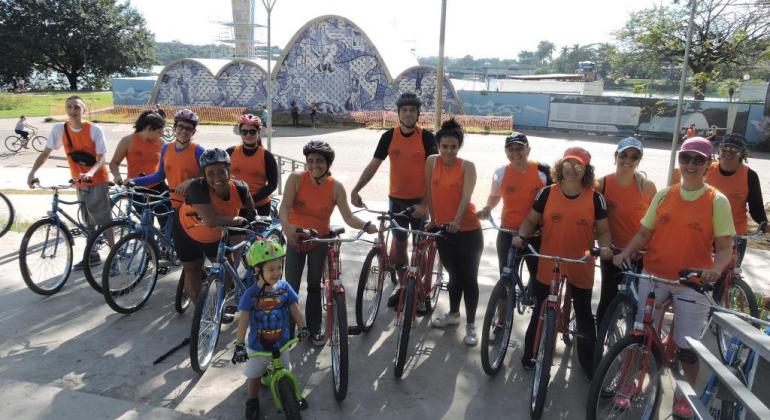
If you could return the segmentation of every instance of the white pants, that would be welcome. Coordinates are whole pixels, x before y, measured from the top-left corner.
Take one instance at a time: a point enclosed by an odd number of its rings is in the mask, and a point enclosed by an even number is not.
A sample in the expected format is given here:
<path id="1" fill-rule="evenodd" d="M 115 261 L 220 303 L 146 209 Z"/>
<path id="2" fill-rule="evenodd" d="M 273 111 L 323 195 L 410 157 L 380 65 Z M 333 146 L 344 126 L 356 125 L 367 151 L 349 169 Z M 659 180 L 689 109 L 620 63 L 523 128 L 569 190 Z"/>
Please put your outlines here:
<path id="1" fill-rule="evenodd" d="M 266 372 L 267 368 L 272 362 L 272 358 L 268 357 L 250 357 L 245 364 L 243 372 L 246 377 L 252 379 L 259 378 Z M 284 367 L 291 372 L 291 364 L 289 351 L 282 353 L 281 358 Z M 249 354 L 256 350 L 248 349 Z"/>
<path id="2" fill-rule="evenodd" d="M 684 338 L 688 336 L 698 339 L 707 320 L 709 308 L 701 304 L 708 304 L 706 297 L 688 287 L 679 285 L 670 285 L 658 283 L 655 287 L 654 325 L 659 325 L 664 309 L 663 305 L 670 299 L 674 316 L 673 320 L 674 340 L 678 347 L 684 349 L 690 349 Z M 649 280 L 639 278 L 638 295 L 640 300 L 638 304 L 637 321 L 642 322 L 645 302 L 650 289 Z M 678 298 L 691 300 L 698 303 L 684 302 Z"/>

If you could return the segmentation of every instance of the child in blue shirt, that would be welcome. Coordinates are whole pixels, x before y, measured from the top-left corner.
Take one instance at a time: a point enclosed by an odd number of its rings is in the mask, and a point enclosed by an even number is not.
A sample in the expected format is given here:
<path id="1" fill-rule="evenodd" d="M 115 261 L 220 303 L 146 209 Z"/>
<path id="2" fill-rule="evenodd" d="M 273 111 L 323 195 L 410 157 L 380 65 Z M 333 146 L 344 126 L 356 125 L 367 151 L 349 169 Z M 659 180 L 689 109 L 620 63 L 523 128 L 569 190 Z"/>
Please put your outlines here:
<path id="1" fill-rule="evenodd" d="M 265 240 L 259 239 L 250 246 L 246 256 L 246 263 L 256 269 L 257 283 L 245 291 L 238 306 L 240 314 L 236 336 L 235 351 L 232 359 L 233 363 L 245 362 L 244 373 L 248 380 L 248 399 L 246 403 L 246 419 L 257 419 L 259 414 L 259 404 L 258 395 L 260 383 L 260 376 L 264 374 L 272 359 L 262 357 L 249 359 L 248 352 L 269 352 L 284 345 L 290 338 L 289 326 L 292 320 L 299 326 L 298 337 L 301 341 L 309 335 L 303 315 L 298 304 L 298 296 L 289 283 L 281 277 L 285 248 L 274 239 Z M 281 354 L 282 363 L 286 369 L 292 370 L 288 351 Z M 248 329 L 248 341 L 244 340 Z"/>

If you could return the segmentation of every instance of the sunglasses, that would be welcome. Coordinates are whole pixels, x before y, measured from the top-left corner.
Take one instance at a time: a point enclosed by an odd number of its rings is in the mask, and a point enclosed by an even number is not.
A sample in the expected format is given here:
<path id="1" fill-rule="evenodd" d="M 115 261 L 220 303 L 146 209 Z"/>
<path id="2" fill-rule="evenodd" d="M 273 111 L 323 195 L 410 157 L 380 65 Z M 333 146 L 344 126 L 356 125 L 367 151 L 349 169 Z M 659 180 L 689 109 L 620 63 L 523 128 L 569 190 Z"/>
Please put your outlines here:
<path id="1" fill-rule="evenodd" d="M 583 172 L 585 169 L 585 165 L 578 163 L 570 161 L 564 161 L 562 165 L 564 170 L 573 170 L 576 172 Z"/>
<path id="2" fill-rule="evenodd" d="M 175 127 L 175 129 L 177 129 L 191 133 L 195 131 L 196 129 L 195 127 L 179 124 L 178 123 Z"/>
<path id="3" fill-rule="evenodd" d="M 641 160 L 642 156 L 642 154 L 641 153 L 627 154 L 626 152 L 622 152 L 618 154 L 618 158 L 624 160 L 630 160 L 634 162 Z"/>
<path id="4" fill-rule="evenodd" d="M 691 154 L 679 152 L 678 159 L 680 165 L 685 165 L 692 164 L 696 166 L 702 166 L 706 164 L 708 160 L 705 156 L 698 154 Z"/>
<path id="5" fill-rule="evenodd" d="M 241 135 L 245 136 L 248 135 L 255 135 L 259 132 L 258 131 L 257 129 L 243 129 L 241 130 L 240 131 Z"/>

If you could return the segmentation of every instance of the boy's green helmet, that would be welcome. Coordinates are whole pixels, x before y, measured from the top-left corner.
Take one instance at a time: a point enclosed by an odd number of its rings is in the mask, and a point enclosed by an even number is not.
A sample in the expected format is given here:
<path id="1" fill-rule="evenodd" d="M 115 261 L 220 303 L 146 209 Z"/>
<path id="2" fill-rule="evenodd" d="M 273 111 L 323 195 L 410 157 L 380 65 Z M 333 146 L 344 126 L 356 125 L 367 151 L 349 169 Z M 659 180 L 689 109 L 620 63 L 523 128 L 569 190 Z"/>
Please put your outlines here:
<path id="1" fill-rule="evenodd" d="M 284 246 L 280 244 L 275 238 L 263 239 L 259 238 L 249 248 L 245 256 L 246 264 L 252 267 L 276 259 L 284 257 L 286 253 Z"/>

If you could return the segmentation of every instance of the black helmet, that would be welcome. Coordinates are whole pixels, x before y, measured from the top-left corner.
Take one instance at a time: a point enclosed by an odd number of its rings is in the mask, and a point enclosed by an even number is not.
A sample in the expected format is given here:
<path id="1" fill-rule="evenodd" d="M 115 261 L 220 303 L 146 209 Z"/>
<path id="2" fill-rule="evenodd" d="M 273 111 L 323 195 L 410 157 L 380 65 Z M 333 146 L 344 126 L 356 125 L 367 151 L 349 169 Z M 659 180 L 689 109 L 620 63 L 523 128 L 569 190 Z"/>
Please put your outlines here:
<path id="1" fill-rule="evenodd" d="M 413 93 L 406 92 L 408 93 L 402 93 L 396 102 L 397 109 L 400 109 L 402 106 L 411 105 L 415 106 L 419 111 L 422 103 L 419 97 L 418 97 Z"/>
<path id="2" fill-rule="evenodd" d="M 213 148 L 215 149 L 210 149 L 203 152 L 199 160 L 199 165 L 201 172 L 207 166 L 212 164 L 223 163 L 229 165 L 231 164 L 231 160 L 229 154 L 224 150 L 217 148 Z"/>
<path id="3" fill-rule="evenodd" d="M 199 124 L 199 119 L 198 115 L 194 112 L 188 109 L 182 109 L 175 114 L 174 118 L 174 122 L 183 121 L 187 122 L 191 124 L 195 127 Z"/>
<path id="4" fill-rule="evenodd" d="M 303 147 L 303 155 L 307 157 L 310 154 L 316 153 L 322 155 L 325 159 L 330 168 L 335 158 L 335 153 L 329 144 L 323 141 L 319 140 L 312 140 Z"/>

